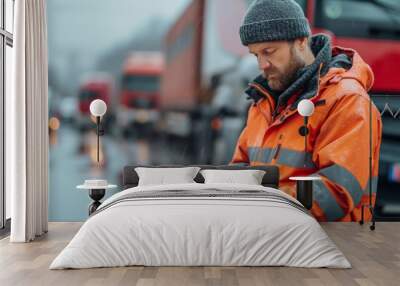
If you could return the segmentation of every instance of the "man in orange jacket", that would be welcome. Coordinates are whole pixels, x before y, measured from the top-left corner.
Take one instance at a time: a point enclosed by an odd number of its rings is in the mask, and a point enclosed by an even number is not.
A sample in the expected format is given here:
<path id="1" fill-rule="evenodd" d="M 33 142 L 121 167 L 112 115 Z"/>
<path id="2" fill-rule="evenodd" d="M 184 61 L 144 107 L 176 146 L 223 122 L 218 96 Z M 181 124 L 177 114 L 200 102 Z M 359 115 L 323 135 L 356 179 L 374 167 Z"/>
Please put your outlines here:
<path id="1" fill-rule="evenodd" d="M 369 180 L 372 180 L 373 202 L 375 201 L 382 127 L 380 115 L 374 104 L 371 109 L 372 123 L 372 178 L 369 177 L 370 136 L 370 99 L 367 92 L 372 86 L 374 77 L 370 68 L 355 50 L 331 46 L 329 37 L 322 34 L 310 37 L 310 27 L 299 5 L 294 0 L 255 0 L 249 7 L 240 30 L 241 41 L 257 59 L 262 74 L 250 83 L 246 92 L 255 102 L 250 106 L 246 125 L 239 138 L 231 163 L 246 163 L 252 165 L 274 164 L 280 168 L 280 189 L 294 196 L 296 191 L 295 182 L 288 179 L 293 176 L 319 175 L 323 180 L 314 182 L 314 200 L 311 212 L 319 221 L 359 221 L 361 216 L 361 206 L 369 201 L 368 192 Z M 308 122 L 307 150 L 305 151 L 304 137 L 298 132 L 304 122 L 297 110 L 297 105 L 301 99 L 309 99 L 315 104 L 315 110 Z M 370 219 L 369 211 L 365 218 Z"/>

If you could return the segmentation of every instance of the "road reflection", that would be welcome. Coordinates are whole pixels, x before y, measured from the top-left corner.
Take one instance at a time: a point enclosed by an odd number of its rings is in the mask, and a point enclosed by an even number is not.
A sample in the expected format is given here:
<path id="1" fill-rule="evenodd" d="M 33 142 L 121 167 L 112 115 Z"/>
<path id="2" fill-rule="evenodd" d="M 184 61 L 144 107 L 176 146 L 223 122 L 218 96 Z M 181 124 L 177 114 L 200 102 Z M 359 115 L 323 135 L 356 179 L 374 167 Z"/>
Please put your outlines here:
<path id="1" fill-rule="evenodd" d="M 50 132 L 50 147 L 49 217 L 49 221 L 83 221 L 88 217 L 87 210 L 90 200 L 86 190 L 77 190 L 76 186 L 83 183 L 84 179 L 106 179 L 111 184 L 117 184 L 120 188 L 107 190 L 105 198 L 121 190 L 122 176 L 122 170 L 125 165 L 187 163 L 190 159 L 183 156 L 182 151 L 186 147 L 170 144 L 166 144 L 161 136 L 151 139 L 119 138 L 113 135 L 111 131 L 100 138 L 100 163 L 97 162 L 97 144 L 96 133 L 92 130 L 81 133 L 72 125 L 63 123 L 58 129 Z"/>

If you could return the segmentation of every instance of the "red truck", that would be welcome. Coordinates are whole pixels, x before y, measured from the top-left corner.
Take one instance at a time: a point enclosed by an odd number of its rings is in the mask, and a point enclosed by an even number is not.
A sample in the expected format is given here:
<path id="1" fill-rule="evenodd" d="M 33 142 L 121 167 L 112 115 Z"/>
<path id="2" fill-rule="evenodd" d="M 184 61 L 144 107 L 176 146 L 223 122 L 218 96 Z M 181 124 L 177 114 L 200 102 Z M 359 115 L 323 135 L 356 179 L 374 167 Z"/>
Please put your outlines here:
<path id="1" fill-rule="evenodd" d="M 108 124 L 113 116 L 114 111 L 113 86 L 113 79 L 109 74 L 105 73 L 94 73 L 85 76 L 82 80 L 79 88 L 78 97 L 78 106 L 79 112 L 77 120 L 77 123 L 80 130 L 83 131 L 93 127 L 95 121 L 91 120 L 91 116 L 89 107 L 91 102 L 96 99 L 101 99 L 106 103 L 107 107 L 107 112 L 102 121 L 104 124 Z"/>
<path id="2" fill-rule="evenodd" d="M 172 26 L 166 36 L 165 43 L 166 64 L 161 87 L 162 92 L 161 107 L 163 111 L 176 111 L 188 115 L 198 109 L 200 105 L 210 101 L 210 95 L 206 92 L 212 88 L 213 79 L 228 70 L 233 69 L 237 66 L 238 59 L 247 53 L 247 49 L 241 46 L 238 31 L 240 23 L 251 0 L 193 0 L 183 13 Z M 372 68 L 375 74 L 375 82 L 372 94 L 400 94 L 400 84 L 398 80 L 400 72 L 397 68 L 400 58 L 400 0 L 296 0 L 305 12 L 314 33 L 323 32 L 331 35 L 333 44 L 356 49 Z M 186 137 L 188 131 L 182 125 L 176 132 Z"/>
<path id="3" fill-rule="evenodd" d="M 160 79 L 164 66 L 164 60 L 161 52 L 147 52 L 137 51 L 131 53 L 126 59 L 123 66 L 119 105 L 120 107 L 117 116 L 118 124 L 124 133 L 128 134 L 141 128 L 140 132 L 144 132 L 153 127 L 158 118 L 160 101 Z"/>

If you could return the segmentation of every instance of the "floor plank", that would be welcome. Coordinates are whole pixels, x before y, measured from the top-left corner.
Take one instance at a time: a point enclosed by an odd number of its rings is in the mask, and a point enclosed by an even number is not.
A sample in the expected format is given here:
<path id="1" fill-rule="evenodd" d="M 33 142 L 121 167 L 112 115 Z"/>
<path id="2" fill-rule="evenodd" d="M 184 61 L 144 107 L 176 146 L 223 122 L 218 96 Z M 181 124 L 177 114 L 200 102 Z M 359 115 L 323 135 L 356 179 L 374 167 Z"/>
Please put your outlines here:
<path id="1" fill-rule="evenodd" d="M 64 285 L 68 286 L 77 285 L 125 285 L 148 286 L 178 286 L 182 285 L 209 286 L 223 285 L 232 286 L 298 285 L 312 286 L 317 285 L 359 285 L 364 286 L 399 285 L 397 277 L 400 272 L 400 223 L 394 222 L 377 223 L 376 231 L 370 232 L 368 225 L 360 226 L 355 223 L 327 223 L 321 224 L 330 237 L 344 253 L 352 265 L 353 269 L 317 269 L 278 267 L 145 267 L 141 266 L 76 270 L 64 270 L 50 271 L 48 267 L 57 254 L 62 250 L 80 228 L 81 223 L 49 223 L 49 233 L 31 243 L 9 243 L 8 237 L 0 241 L 0 285 L 4 286 L 25 285 Z"/>

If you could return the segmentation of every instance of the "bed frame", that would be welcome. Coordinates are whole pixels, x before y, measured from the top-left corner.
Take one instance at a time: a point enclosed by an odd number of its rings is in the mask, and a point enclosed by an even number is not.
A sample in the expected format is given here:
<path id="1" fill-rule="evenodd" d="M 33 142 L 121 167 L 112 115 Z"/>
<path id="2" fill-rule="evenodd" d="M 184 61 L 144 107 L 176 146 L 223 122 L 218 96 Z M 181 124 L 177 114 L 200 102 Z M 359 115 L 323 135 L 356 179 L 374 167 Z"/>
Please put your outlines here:
<path id="1" fill-rule="evenodd" d="M 145 165 L 137 165 L 135 166 L 125 166 L 123 170 L 123 177 L 122 188 L 125 189 L 137 186 L 139 178 L 135 170 L 133 170 L 137 167 L 155 167 L 159 168 L 178 167 L 195 166 L 199 167 L 203 169 L 209 169 L 232 170 L 247 170 L 251 169 L 262 170 L 267 171 L 262 180 L 262 185 L 268 187 L 279 188 L 279 167 L 270 165 L 268 166 L 259 166 L 237 165 L 221 165 L 217 166 L 213 165 L 161 165 L 157 166 Z M 198 183 L 204 183 L 204 179 L 202 175 L 198 173 L 194 180 Z"/>

